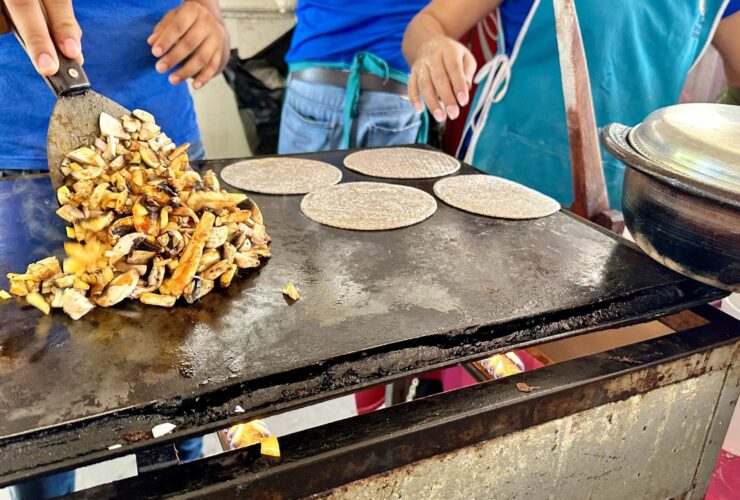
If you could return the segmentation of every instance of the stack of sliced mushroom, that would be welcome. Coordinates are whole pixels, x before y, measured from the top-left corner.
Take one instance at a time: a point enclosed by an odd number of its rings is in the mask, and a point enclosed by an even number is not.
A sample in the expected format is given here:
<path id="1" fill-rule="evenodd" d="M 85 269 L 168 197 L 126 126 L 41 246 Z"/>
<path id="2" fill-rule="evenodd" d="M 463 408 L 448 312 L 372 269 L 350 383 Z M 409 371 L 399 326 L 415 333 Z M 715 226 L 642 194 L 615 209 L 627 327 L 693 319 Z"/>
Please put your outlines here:
<path id="1" fill-rule="evenodd" d="M 26 296 L 27 302 L 48 314 L 51 308 L 61 308 L 75 320 L 96 306 L 109 307 L 129 298 L 151 305 L 171 307 L 180 296 L 191 304 L 213 290 L 216 284 L 228 288 L 238 269 L 258 268 L 262 259 L 270 256 L 269 241 L 259 209 L 246 195 L 229 193 L 221 189 L 216 175 L 211 170 L 201 176 L 189 167 L 186 143 L 178 147 L 162 132 L 151 114 L 136 109 L 132 114 L 117 119 L 104 113 L 100 118 L 101 135 L 93 144 L 69 152 L 62 167 L 67 182 L 56 192 L 60 205 L 57 214 L 68 223 L 67 236 L 77 242 L 65 243 L 66 258 L 61 266 L 54 256 L 30 265 L 24 274 L 8 274 L 11 295 Z"/>

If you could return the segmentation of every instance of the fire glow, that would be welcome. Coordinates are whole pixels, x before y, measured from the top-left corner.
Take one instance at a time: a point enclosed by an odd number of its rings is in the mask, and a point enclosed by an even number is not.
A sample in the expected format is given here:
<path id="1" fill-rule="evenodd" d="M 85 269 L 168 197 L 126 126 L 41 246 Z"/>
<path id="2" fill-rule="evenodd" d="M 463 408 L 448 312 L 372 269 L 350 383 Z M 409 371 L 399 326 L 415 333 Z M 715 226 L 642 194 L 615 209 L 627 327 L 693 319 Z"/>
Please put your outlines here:
<path id="1" fill-rule="evenodd" d="M 484 359 L 479 362 L 488 374 L 491 377 L 495 380 L 517 374 L 525 371 L 525 366 L 521 359 L 513 351 L 505 354 L 497 354 L 488 358 Z"/>

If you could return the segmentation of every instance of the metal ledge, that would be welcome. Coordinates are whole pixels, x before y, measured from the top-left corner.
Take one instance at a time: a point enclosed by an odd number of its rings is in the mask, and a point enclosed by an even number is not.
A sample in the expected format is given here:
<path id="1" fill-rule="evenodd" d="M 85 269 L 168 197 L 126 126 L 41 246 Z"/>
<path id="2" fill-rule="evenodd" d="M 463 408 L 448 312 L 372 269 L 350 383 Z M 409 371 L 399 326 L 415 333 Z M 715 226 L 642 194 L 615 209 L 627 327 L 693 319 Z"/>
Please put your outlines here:
<path id="1" fill-rule="evenodd" d="M 737 321 L 705 305 L 694 312 L 711 321 L 708 325 L 577 360 L 431 397 L 280 438 L 282 460 L 259 457 L 258 447 L 250 447 L 80 492 L 74 498 L 157 498 L 170 495 L 217 495 L 220 499 L 246 495 L 250 498 L 285 498 L 300 497 L 328 490 L 347 483 L 560 418 L 715 372 L 728 370 L 740 353 L 740 328 Z M 525 395 L 515 387 L 520 381 L 540 389 Z M 725 401 L 731 400 L 733 395 L 726 395 Z"/>

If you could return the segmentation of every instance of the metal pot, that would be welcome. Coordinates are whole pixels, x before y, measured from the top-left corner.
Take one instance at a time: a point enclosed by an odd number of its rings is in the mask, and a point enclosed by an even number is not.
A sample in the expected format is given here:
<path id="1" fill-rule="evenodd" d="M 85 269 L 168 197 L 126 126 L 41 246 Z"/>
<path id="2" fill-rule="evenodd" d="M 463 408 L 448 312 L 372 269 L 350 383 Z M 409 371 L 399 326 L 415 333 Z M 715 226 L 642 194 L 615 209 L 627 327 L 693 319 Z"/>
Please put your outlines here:
<path id="1" fill-rule="evenodd" d="M 618 124 L 610 124 L 601 130 L 601 140 L 606 149 L 626 165 L 623 194 L 623 211 L 626 225 L 639 247 L 658 262 L 682 274 L 707 284 L 740 293 L 740 107 L 709 104 L 684 104 L 664 108 L 653 113 L 642 123 L 633 128 Z"/>

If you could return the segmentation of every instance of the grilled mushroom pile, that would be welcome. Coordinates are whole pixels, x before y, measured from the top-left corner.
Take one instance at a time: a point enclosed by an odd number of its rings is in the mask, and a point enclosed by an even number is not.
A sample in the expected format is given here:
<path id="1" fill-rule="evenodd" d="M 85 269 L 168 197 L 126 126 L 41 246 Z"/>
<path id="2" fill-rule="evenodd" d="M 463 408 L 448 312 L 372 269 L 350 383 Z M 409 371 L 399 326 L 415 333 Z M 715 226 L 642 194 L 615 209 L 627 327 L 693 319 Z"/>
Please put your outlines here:
<path id="1" fill-rule="evenodd" d="M 68 223 L 67 236 L 75 241 L 65 243 L 66 258 L 61 266 L 54 256 L 29 265 L 24 274 L 8 274 L 11 294 L 25 297 L 28 303 L 48 314 L 52 308 L 61 308 L 74 319 L 80 318 L 96 306 L 109 307 L 129 298 L 151 305 L 170 307 L 182 296 L 190 304 L 212 291 L 217 283 L 222 287 L 228 287 L 238 270 L 259 267 L 261 258 L 270 257 L 269 242 L 259 208 L 243 194 L 229 193 L 221 189 L 216 175 L 210 170 L 202 176 L 190 169 L 186 144 L 177 147 L 160 129 L 151 114 L 140 109 L 119 119 L 106 114 L 100 116 L 100 135 L 93 144 L 68 152 L 62 168 L 67 182 L 56 192 L 60 205 L 57 214 Z"/>

